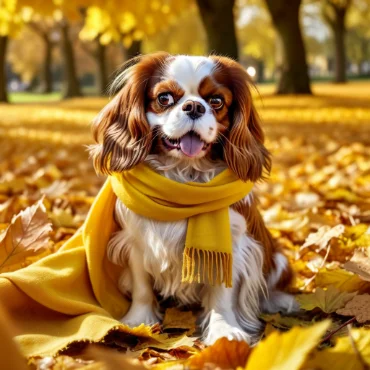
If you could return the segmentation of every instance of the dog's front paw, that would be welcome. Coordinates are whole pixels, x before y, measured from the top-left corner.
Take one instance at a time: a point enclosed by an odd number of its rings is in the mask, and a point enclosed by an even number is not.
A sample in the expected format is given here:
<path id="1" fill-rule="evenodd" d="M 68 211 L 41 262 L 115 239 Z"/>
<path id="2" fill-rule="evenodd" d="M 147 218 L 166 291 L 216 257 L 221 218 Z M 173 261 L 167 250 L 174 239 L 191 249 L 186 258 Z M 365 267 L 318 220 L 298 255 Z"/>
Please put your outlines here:
<path id="1" fill-rule="evenodd" d="M 153 307 L 149 305 L 136 304 L 132 304 L 129 310 L 125 316 L 120 320 L 120 322 L 131 327 L 136 327 L 142 324 L 149 325 L 153 325 L 161 320 L 155 312 Z"/>
<path id="2" fill-rule="evenodd" d="M 223 320 L 221 320 L 211 324 L 207 329 L 203 341 L 207 345 L 211 345 L 215 343 L 219 338 L 225 337 L 230 340 L 235 340 L 248 342 L 246 343 L 251 344 L 257 339 L 255 337 L 248 334 L 241 328 L 237 326 L 233 326 L 229 324 Z"/>

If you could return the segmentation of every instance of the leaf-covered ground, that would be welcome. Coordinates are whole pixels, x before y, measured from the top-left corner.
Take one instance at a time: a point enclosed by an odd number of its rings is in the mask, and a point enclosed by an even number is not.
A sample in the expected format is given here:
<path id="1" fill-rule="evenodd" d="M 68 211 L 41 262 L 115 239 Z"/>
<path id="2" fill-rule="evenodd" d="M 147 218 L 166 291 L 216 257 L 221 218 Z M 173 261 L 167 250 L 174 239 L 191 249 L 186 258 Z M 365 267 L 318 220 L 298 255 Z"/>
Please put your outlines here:
<path id="1" fill-rule="evenodd" d="M 138 369 L 152 367 L 162 368 L 223 369 L 346 369 L 364 369 L 370 366 L 370 277 L 369 247 L 370 243 L 370 83 L 361 82 L 342 86 L 323 84 L 315 85 L 315 97 L 299 96 L 284 97 L 271 95 L 271 86 L 263 86 L 260 90 L 262 98 L 256 94 L 256 103 L 264 122 L 268 147 L 274 154 L 272 175 L 268 181 L 258 185 L 262 214 L 271 232 L 288 256 L 296 273 L 296 279 L 290 290 L 296 295 L 303 311 L 298 316 L 262 315 L 260 319 L 266 322 L 265 339 L 251 349 L 244 343 L 221 341 L 207 349 L 197 340 L 193 315 L 189 312 L 167 311 L 166 322 L 153 328 L 156 333 L 170 333 L 161 345 L 112 337 L 107 338 L 105 347 L 90 349 L 83 354 L 77 353 L 55 358 L 35 359 L 28 366 L 35 369 Z M 41 257 L 54 252 L 69 238 L 82 223 L 91 204 L 104 179 L 95 175 L 85 147 L 91 140 L 88 123 L 106 102 L 104 98 L 85 98 L 62 102 L 1 106 L 0 129 L 0 272 L 11 271 L 27 266 Z M 21 229 L 25 236 L 21 244 L 14 242 Z"/>

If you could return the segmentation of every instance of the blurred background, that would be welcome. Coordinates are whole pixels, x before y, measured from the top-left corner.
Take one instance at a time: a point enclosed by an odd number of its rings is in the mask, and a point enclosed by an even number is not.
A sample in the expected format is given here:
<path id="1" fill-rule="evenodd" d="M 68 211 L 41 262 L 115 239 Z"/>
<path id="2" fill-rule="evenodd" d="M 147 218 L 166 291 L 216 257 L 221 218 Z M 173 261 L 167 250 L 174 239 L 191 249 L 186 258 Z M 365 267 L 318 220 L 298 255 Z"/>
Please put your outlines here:
<path id="1" fill-rule="evenodd" d="M 339 83 L 354 79 L 365 79 L 370 77 L 370 2 L 366 0 L 138 0 L 1 0 L 0 21 L 0 84 L 0 101 L 21 101 L 33 99 L 47 100 L 86 95 L 104 95 L 117 69 L 126 60 L 137 54 L 165 50 L 171 53 L 198 54 L 218 53 L 240 60 L 254 80 L 259 83 L 275 83 L 277 93 L 311 93 L 310 81 L 333 81 Z M 37 97 L 28 93 L 46 95 Z"/>
<path id="2" fill-rule="evenodd" d="M 333 269 L 351 257 L 355 247 L 370 246 L 370 0 L 0 0 L 0 134 L 0 233 L 8 228 L 14 215 L 44 197 L 44 204 L 53 228 L 50 244 L 41 251 L 41 255 L 52 253 L 82 224 L 88 210 L 104 179 L 95 174 L 86 146 L 92 143 L 89 122 L 108 101 L 107 88 L 122 64 L 136 54 L 165 50 L 171 53 L 200 54 L 217 53 L 238 59 L 258 86 L 252 95 L 266 131 L 266 145 L 273 155 L 273 169 L 268 181 L 256 185 L 263 217 L 277 242 L 289 255 L 297 276 L 296 289 L 312 289 L 315 278 L 326 268 Z M 302 256 L 300 249 L 309 234 L 323 227 L 329 229 L 340 224 L 346 226 L 343 238 L 328 249 L 310 250 Z M 0 259 L 0 272 L 13 270 L 31 263 L 40 257 L 39 249 L 34 256 Z M 325 280 L 322 276 L 320 282 L 325 286 Z"/>

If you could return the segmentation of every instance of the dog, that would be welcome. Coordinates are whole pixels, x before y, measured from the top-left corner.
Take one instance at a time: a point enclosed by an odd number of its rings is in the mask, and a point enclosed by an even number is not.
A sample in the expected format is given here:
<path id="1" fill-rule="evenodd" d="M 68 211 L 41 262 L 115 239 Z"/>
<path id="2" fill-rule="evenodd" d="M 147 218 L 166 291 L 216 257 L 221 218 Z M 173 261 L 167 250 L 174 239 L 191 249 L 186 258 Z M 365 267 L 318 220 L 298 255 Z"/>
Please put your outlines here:
<path id="1" fill-rule="evenodd" d="M 264 147 L 264 136 L 258 115 L 252 101 L 249 76 L 240 64 L 228 58 L 219 56 L 200 57 L 180 55 L 173 56 L 163 52 L 138 57 L 117 77 L 114 86 L 118 93 L 93 121 L 93 132 L 96 143 L 91 149 L 94 165 L 98 173 L 106 174 L 129 170 L 143 161 L 164 177 L 183 183 L 192 182 L 206 183 L 228 167 L 242 180 L 257 182 L 269 173 L 271 165 L 270 152 Z M 233 288 L 181 282 L 181 268 L 188 220 L 172 222 L 157 221 L 137 215 L 117 199 L 115 206 L 115 220 L 121 229 L 111 236 L 107 249 L 108 259 L 115 264 L 122 266 L 122 274 L 118 282 L 120 291 L 132 301 L 130 309 L 121 321 L 130 326 L 157 323 L 161 318 L 157 297 L 164 299 L 174 297 L 180 305 L 200 304 L 204 312 L 199 317 L 204 341 L 208 346 L 221 337 L 254 343 L 258 338 L 262 324 L 259 319 L 260 312 L 295 311 L 296 305 L 293 297 L 283 291 L 292 278 L 292 273 L 286 258 L 277 248 L 258 211 L 256 195 L 251 194 L 228 208 L 233 247 Z"/>

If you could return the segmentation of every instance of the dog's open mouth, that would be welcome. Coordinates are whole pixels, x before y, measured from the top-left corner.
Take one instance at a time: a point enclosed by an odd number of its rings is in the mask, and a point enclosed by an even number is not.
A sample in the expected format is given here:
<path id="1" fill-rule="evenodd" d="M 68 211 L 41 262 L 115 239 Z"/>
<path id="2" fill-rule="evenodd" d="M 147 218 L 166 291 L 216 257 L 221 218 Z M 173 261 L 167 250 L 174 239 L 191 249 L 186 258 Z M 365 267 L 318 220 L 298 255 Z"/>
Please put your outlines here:
<path id="1" fill-rule="evenodd" d="M 182 153 L 189 157 L 194 157 L 198 155 L 201 151 L 206 150 L 212 144 L 204 142 L 199 135 L 193 131 L 189 131 L 188 133 L 181 137 L 177 139 L 166 138 L 162 138 L 162 140 L 167 149 L 172 150 L 172 149 L 181 150 Z"/>

